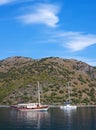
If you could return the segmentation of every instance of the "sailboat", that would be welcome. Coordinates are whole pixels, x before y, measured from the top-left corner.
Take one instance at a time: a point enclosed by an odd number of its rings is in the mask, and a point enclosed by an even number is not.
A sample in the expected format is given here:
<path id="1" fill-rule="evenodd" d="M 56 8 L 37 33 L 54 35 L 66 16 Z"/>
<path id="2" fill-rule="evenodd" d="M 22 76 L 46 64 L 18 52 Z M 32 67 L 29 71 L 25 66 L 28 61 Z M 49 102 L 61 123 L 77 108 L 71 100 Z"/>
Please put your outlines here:
<path id="1" fill-rule="evenodd" d="M 72 105 L 71 102 L 70 93 L 70 89 L 69 82 L 67 87 L 68 89 L 68 101 L 65 102 L 63 106 L 60 106 L 60 109 L 77 109 L 77 106 L 76 105 Z"/>
<path id="2" fill-rule="evenodd" d="M 37 82 L 38 86 L 38 103 L 21 103 L 16 105 L 12 105 L 11 107 L 21 111 L 46 111 L 50 108 L 49 107 L 48 105 L 42 105 L 40 102 L 40 94 L 39 81 Z"/>

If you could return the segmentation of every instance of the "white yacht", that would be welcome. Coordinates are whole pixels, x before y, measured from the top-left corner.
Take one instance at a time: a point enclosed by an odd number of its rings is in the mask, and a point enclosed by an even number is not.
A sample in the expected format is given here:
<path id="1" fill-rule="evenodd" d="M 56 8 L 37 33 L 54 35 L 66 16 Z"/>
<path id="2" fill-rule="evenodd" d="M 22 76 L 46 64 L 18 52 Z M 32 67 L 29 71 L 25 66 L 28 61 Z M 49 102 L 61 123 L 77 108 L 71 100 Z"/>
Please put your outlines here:
<path id="1" fill-rule="evenodd" d="M 60 106 L 60 109 L 77 109 L 77 106 L 76 105 L 72 105 L 71 102 L 70 93 L 70 89 L 69 82 L 67 87 L 68 91 L 68 101 L 65 102 L 64 105 Z"/>

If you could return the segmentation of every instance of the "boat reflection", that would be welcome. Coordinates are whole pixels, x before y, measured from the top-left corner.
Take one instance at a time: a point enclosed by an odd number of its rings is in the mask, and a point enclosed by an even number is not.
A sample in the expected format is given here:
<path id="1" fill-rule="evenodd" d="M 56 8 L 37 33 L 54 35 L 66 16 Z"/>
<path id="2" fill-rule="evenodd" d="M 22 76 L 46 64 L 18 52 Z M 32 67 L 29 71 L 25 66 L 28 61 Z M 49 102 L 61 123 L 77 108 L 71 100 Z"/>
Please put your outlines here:
<path id="1" fill-rule="evenodd" d="M 69 130 L 73 129 L 71 127 L 72 124 L 74 124 L 76 116 L 77 110 L 78 109 L 67 109 L 65 110 L 64 111 L 64 116 L 66 120 L 65 123 L 66 121 L 67 129 Z"/>
<path id="2" fill-rule="evenodd" d="M 37 127 L 37 130 L 41 129 L 41 127 L 42 127 L 44 122 L 47 120 L 49 120 L 50 115 L 49 112 L 45 111 L 47 112 L 44 111 L 44 112 L 35 111 L 37 112 L 30 112 L 24 111 L 26 112 L 18 111 L 18 116 L 19 120 L 22 120 L 28 124 L 35 127 L 36 129 Z"/>
<path id="3" fill-rule="evenodd" d="M 18 111 L 18 117 L 21 118 L 29 120 L 33 120 L 31 119 L 36 120 L 38 120 L 38 118 L 43 119 L 41 118 L 46 118 L 50 115 L 49 114 L 46 110 L 46 112 L 42 112 L 36 111 L 38 112 L 32 112 L 28 111 L 27 113 L 27 111 L 21 112 L 23 111 Z"/>
<path id="4" fill-rule="evenodd" d="M 75 113 L 76 115 L 77 109 L 65 109 L 64 111 L 64 115 L 68 116 L 69 117 L 73 116 Z"/>

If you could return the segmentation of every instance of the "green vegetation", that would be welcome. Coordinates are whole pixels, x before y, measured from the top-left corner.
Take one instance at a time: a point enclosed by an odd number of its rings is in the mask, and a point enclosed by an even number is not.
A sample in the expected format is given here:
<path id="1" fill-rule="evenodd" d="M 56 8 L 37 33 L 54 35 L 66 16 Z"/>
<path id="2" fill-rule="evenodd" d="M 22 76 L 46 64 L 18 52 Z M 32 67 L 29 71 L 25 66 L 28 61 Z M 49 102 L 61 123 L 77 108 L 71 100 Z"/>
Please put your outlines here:
<path id="1" fill-rule="evenodd" d="M 44 58 L 40 60 L 34 60 L 29 58 L 19 57 L 15 57 L 11 58 L 8 58 L 4 60 L 0 61 L 0 104 L 14 104 L 20 102 L 32 102 L 37 101 L 37 81 L 40 81 L 41 95 L 41 101 L 42 103 L 55 104 L 61 104 L 68 99 L 68 92 L 66 87 L 68 82 L 69 82 L 72 90 L 71 91 L 71 100 L 73 104 L 95 104 L 96 102 L 96 67 L 91 67 L 80 61 L 72 60 L 61 59 L 57 57 Z"/>

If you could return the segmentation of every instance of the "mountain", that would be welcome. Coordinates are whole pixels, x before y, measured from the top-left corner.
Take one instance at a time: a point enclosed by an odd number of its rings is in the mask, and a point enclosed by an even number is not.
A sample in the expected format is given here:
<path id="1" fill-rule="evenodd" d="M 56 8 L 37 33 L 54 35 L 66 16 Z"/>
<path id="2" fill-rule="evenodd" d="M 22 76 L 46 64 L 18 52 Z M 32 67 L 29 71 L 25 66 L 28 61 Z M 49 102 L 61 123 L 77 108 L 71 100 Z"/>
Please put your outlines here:
<path id="1" fill-rule="evenodd" d="M 0 61 L 0 104 L 13 104 L 21 102 L 36 102 L 37 100 L 37 81 L 41 82 L 40 83 L 41 95 L 41 101 L 42 103 L 55 104 L 61 104 L 67 100 L 68 98 L 67 84 L 69 83 L 70 87 L 71 96 L 71 100 L 73 104 L 96 104 L 96 67 L 93 67 L 81 61 L 79 61 L 72 59 L 64 59 L 56 57 L 52 57 L 44 58 L 37 60 L 25 57 L 21 57 L 17 56 L 18 57 L 10 57 Z"/>

